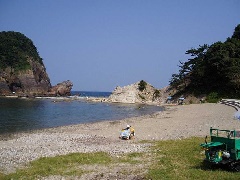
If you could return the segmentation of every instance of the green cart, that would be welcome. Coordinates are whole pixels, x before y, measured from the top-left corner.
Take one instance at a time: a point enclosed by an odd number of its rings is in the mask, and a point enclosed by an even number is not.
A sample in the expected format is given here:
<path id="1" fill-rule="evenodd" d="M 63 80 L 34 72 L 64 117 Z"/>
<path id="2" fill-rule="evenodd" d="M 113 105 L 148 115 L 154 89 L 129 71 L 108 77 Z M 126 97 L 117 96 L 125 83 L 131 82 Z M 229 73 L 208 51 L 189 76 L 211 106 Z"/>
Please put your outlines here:
<path id="1" fill-rule="evenodd" d="M 206 158 L 204 160 L 212 164 L 219 164 L 228 165 L 232 170 L 240 172 L 240 130 L 223 130 L 211 128 L 210 129 L 211 142 L 207 142 L 207 135 L 204 144 L 203 142 L 200 146 L 204 149 Z"/>

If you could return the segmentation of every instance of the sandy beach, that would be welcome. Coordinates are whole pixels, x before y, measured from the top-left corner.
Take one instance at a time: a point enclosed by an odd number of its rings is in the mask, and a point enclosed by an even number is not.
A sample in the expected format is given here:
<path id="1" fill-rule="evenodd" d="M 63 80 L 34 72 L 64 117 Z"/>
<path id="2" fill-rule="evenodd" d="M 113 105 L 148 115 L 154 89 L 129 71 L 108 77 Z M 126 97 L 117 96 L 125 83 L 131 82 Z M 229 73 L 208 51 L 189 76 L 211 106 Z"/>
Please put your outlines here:
<path id="1" fill-rule="evenodd" d="M 24 166 L 30 161 L 34 160 L 40 157 L 47 157 L 76 152 L 88 152 L 105 151 L 112 155 L 117 155 L 122 153 L 146 151 L 150 145 L 149 143 L 139 143 L 140 141 L 145 140 L 155 141 L 156 140 L 179 139 L 195 136 L 199 136 L 203 137 L 209 134 L 209 127 L 227 129 L 240 129 L 240 121 L 234 119 L 234 114 L 236 110 L 234 108 L 221 104 L 196 104 L 176 106 L 166 106 L 164 111 L 153 114 L 140 117 L 136 117 L 114 121 L 106 121 L 94 123 L 74 125 L 41 130 L 25 133 L 20 133 L 12 135 L 10 138 L 2 138 L 0 142 L 0 168 L 1 172 L 6 173 L 14 172 L 16 168 Z M 122 128 L 126 127 L 127 123 L 128 124 L 134 127 L 136 134 L 134 138 L 128 141 L 119 139 L 119 134 Z"/>

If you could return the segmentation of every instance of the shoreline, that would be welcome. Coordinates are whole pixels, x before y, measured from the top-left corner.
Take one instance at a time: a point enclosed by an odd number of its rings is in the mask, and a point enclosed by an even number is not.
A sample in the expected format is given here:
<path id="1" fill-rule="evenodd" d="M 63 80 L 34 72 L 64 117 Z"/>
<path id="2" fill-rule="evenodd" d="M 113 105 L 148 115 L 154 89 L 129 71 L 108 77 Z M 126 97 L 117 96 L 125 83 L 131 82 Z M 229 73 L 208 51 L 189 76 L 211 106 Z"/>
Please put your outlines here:
<path id="1" fill-rule="evenodd" d="M 66 130 L 65 129 L 81 127 L 93 125 L 103 124 L 107 123 L 108 124 L 118 124 L 122 122 L 120 121 L 129 121 L 139 119 L 149 118 L 155 116 L 157 116 L 157 114 L 164 112 L 166 108 L 165 107 L 167 106 L 160 106 L 162 107 L 162 111 L 158 111 L 148 114 L 137 116 L 119 119 L 114 119 L 106 120 L 108 119 L 102 120 L 97 120 L 89 122 L 85 122 L 76 124 L 72 124 L 59 126 L 46 128 L 37 129 L 25 130 L 17 132 L 9 132 L 1 134 L 0 135 L 0 142 L 3 141 L 11 140 L 11 139 L 20 137 L 21 136 L 27 134 L 41 133 L 48 132 L 55 132 L 60 130 L 62 129 Z M 145 104 L 148 105 L 152 106 L 150 105 L 156 106 L 153 104 Z M 119 129 L 119 133 L 120 131 L 122 129 Z M 124 125 L 123 128 L 125 127 Z M 173 106 L 175 106 L 174 104 Z"/>
<path id="2" fill-rule="evenodd" d="M 234 119 L 234 108 L 221 104 L 211 104 L 205 103 L 203 104 L 196 104 L 176 106 L 165 106 L 165 110 L 148 115 L 137 117 L 128 118 L 120 120 L 95 122 L 44 129 L 14 134 L 8 139 L 0 140 L 0 171 L 6 173 L 14 172 L 17 168 L 25 166 L 27 163 L 40 157 L 48 157 L 77 152 L 94 152 L 101 151 L 106 152 L 112 155 L 118 155 L 124 153 L 146 151 L 151 145 L 148 143 L 139 143 L 144 142 L 163 140 L 188 138 L 193 136 L 204 137 L 209 134 L 210 127 L 224 129 L 240 129 L 240 121 Z M 125 141 L 118 138 L 122 128 L 126 127 L 127 123 L 128 124 L 134 127 L 136 135 L 132 140 Z"/>
<path id="3" fill-rule="evenodd" d="M 219 117 L 215 116 L 217 112 L 204 115 L 203 113 L 198 115 L 205 117 L 204 120 L 201 124 L 210 125 L 204 121 L 206 121 L 206 118 L 214 118 L 213 120 L 209 120 L 209 123 L 214 122 L 213 126 L 215 125 L 216 128 L 223 128 L 221 129 L 227 128 L 233 129 L 236 123 L 233 121 L 239 121 L 234 118 L 235 111 L 234 108 L 226 105 L 220 104 L 207 103 L 203 104 L 199 104 L 183 105 L 179 106 L 175 104 L 166 104 L 162 106 L 164 110 L 158 111 L 153 113 L 140 116 L 136 116 L 127 118 L 110 120 L 98 120 L 90 122 L 85 122 L 83 123 L 66 125 L 39 129 L 35 129 L 18 132 L 12 132 L 0 134 L 0 142 L 9 140 L 27 134 L 41 133 L 50 132 L 54 133 L 59 132 L 65 132 L 73 130 L 80 133 L 83 131 L 92 130 L 98 130 L 92 133 L 92 131 L 86 132 L 90 134 L 100 133 L 98 131 L 108 130 L 106 127 L 119 127 L 118 129 L 119 133 L 122 128 L 123 128 L 128 124 L 132 125 L 137 132 L 137 129 L 141 129 L 141 131 L 146 131 L 140 127 L 136 124 L 144 125 L 148 125 L 148 123 L 152 123 L 151 125 L 158 123 L 157 120 L 162 120 L 159 124 L 164 123 L 164 125 L 168 125 L 166 119 L 172 119 L 177 120 L 177 124 L 181 121 L 182 124 L 179 124 L 179 128 L 183 128 L 184 126 L 188 127 L 189 118 L 192 118 L 187 115 L 191 114 L 192 115 L 198 112 L 193 112 L 187 113 L 183 111 L 190 111 L 188 107 L 193 106 L 198 107 L 204 106 L 208 104 L 208 106 L 220 106 L 227 110 L 227 112 L 233 112 L 229 114 L 226 114 L 222 117 L 220 117 L 225 111 L 219 112 Z M 231 122 L 233 119 L 232 125 L 228 128 L 229 122 L 224 125 L 224 123 L 217 123 L 216 119 L 220 119 L 220 122 L 224 122 L 222 121 L 228 118 Z M 170 139 L 168 138 L 155 138 L 157 140 Z M 11 136 L 8 138 L 3 139 L 4 136 Z M 149 140 L 150 139 L 141 137 L 140 139 L 145 139 Z M 106 133 L 103 133 L 104 135 L 110 137 Z M 99 128 L 89 128 L 90 126 L 95 127 Z M 194 117 L 198 119 L 199 122 L 200 117 Z M 145 104 L 148 105 L 155 105 L 153 104 Z M 202 132 L 201 128 L 199 132 Z M 116 134 L 115 132 L 111 134 Z M 207 111 L 210 109 L 206 109 Z M 179 118 L 179 120 L 176 119 Z M 240 120 L 239 123 L 240 126 Z M 202 135 L 202 133 L 199 134 Z"/>
<path id="4" fill-rule="evenodd" d="M 144 114 L 148 115 L 159 111 L 163 111 L 164 110 L 164 106 L 159 106 L 158 104 L 142 103 L 127 104 L 125 103 L 116 103 L 110 102 L 103 100 L 106 98 L 102 97 L 77 97 L 77 99 L 74 95 L 73 97 L 47 97 L 25 98 L 13 98 L 16 99 L 22 102 L 22 101 L 27 102 L 36 102 L 40 101 L 49 102 L 52 106 L 56 106 L 53 104 L 69 102 L 77 104 L 78 102 L 82 103 L 91 104 L 95 104 L 99 105 L 103 107 L 107 106 L 111 106 L 115 107 L 122 106 L 126 107 L 131 106 L 135 109 L 146 108 L 147 106 L 149 110 L 143 110 L 145 111 L 138 113 L 140 112 L 135 111 L 134 113 L 129 113 L 129 111 L 126 111 L 126 113 L 121 113 L 123 114 L 119 116 L 117 113 L 119 110 L 115 108 L 116 110 L 115 109 L 116 116 L 113 115 L 109 116 L 106 112 L 104 117 L 95 116 L 95 118 L 89 118 L 77 121 L 69 122 L 68 121 L 69 116 L 65 118 L 67 119 L 65 123 L 57 123 L 57 118 L 55 124 L 52 123 L 51 126 L 47 126 L 43 125 L 38 127 L 36 126 L 33 127 L 33 129 L 30 125 L 29 128 L 18 128 L 14 129 L 9 128 L 9 131 L 7 128 L 1 132 L 0 133 L 0 140 L 6 140 L 8 136 L 9 137 L 10 137 L 14 134 L 23 133 L 30 133 L 33 131 L 35 131 L 43 129 L 48 129 L 61 126 L 65 126 L 77 124 L 92 123 L 112 120 L 116 121 L 124 119 L 131 116 L 136 117 L 138 117 Z M 12 98 L 3 97 L 2 99 L 6 98 L 11 100 Z M 32 117 L 33 121 L 36 118 Z M 47 121 L 50 118 L 46 118 Z M 128 117 L 128 113 L 130 114 Z"/>

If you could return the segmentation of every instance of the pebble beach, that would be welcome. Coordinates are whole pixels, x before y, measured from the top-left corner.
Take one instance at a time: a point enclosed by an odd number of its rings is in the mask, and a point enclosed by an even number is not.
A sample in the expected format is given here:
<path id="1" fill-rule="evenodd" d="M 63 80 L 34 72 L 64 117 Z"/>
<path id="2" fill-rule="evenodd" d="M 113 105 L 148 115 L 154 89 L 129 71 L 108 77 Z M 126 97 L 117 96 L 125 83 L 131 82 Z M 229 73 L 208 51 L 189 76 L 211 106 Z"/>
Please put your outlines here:
<path id="1" fill-rule="evenodd" d="M 150 145 L 149 143 L 138 143 L 144 140 L 154 141 L 158 140 L 179 139 L 195 136 L 204 137 L 209 134 L 210 127 L 224 129 L 240 129 L 240 121 L 235 119 L 234 118 L 235 109 L 231 107 L 221 104 L 203 103 L 205 104 L 196 104 L 176 106 L 177 105 L 165 106 L 165 111 L 159 112 L 145 116 L 129 118 L 115 121 L 105 121 L 94 123 L 81 124 L 33 131 L 29 132 L 12 134 L 7 136 L 1 136 L 0 145 L 0 172 L 7 174 L 13 172 L 18 168 L 25 167 L 28 163 L 41 157 L 49 157 L 77 152 L 91 152 L 104 151 L 114 156 L 123 153 L 146 151 Z M 127 123 L 128 124 L 134 127 L 136 134 L 134 138 L 130 140 L 119 140 L 119 134 L 122 128 L 126 127 Z"/>

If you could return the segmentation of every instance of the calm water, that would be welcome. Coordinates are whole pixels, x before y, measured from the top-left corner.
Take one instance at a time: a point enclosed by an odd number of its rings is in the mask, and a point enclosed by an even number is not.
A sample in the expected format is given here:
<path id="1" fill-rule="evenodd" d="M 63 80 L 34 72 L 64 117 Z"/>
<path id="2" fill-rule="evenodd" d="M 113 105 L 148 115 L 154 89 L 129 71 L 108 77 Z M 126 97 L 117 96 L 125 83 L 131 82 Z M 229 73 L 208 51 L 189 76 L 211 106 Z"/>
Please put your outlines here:
<path id="1" fill-rule="evenodd" d="M 160 107 L 143 105 L 125 104 L 126 105 L 121 104 L 99 103 L 92 103 L 86 102 L 82 100 L 66 101 L 59 101 L 55 102 L 50 99 L 20 99 L 4 98 L 0 98 L 0 134 L 24 131 L 38 129 L 68 125 L 107 120 L 113 120 L 122 119 L 128 117 L 139 116 L 152 113 L 163 109 Z M 100 92 L 72 92 L 77 94 L 79 93 L 83 96 L 104 96 L 106 97 L 110 95 L 110 93 Z"/>

